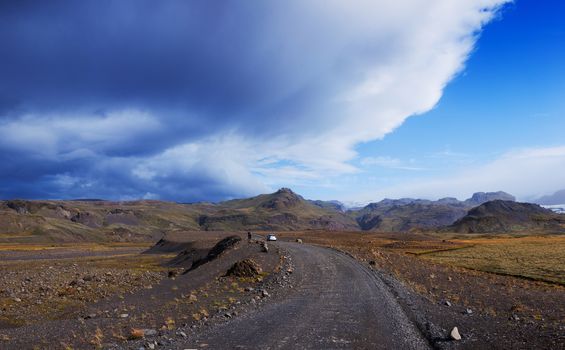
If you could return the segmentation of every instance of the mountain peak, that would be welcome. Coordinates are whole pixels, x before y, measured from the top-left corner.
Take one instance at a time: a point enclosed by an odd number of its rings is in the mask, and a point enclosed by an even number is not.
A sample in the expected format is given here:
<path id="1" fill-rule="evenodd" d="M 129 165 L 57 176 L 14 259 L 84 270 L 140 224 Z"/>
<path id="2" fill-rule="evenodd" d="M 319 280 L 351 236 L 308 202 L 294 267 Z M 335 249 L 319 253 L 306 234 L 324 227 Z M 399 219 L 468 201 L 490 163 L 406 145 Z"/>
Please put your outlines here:
<path id="1" fill-rule="evenodd" d="M 285 193 L 292 194 L 296 194 L 289 188 L 283 187 L 279 189 L 275 194 L 281 194 Z"/>
<path id="2" fill-rule="evenodd" d="M 269 199 L 261 204 L 261 207 L 269 209 L 279 210 L 286 209 L 294 207 L 305 200 L 301 197 L 288 188 L 281 188 L 276 192 L 268 197 Z"/>
<path id="3" fill-rule="evenodd" d="M 513 196 L 503 191 L 496 192 L 477 192 L 472 195 L 472 197 L 466 200 L 465 203 L 475 206 L 483 204 L 483 203 L 495 200 L 514 201 L 517 199 Z"/>

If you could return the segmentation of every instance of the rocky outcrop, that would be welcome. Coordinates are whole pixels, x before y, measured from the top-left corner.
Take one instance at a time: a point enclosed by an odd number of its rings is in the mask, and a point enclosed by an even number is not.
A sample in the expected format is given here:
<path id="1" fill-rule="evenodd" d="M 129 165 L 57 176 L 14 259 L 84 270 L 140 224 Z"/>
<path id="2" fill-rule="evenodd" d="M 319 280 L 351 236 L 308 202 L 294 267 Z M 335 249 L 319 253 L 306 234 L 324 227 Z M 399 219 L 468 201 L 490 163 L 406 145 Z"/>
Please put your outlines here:
<path id="1" fill-rule="evenodd" d="M 238 261 L 228 270 L 226 274 L 227 276 L 242 277 L 255 277 L 259 276 L 262 272 L 261 268 L 254 260 L 250 259 L 243 259 L 245 260 Z"/>
<path id="2" fill-rule="evenodd" d="M 281 188 L 268 200 L 260 205 L 261 209 L 262 208 L 273 210 L 282 210 L 292 208 L 296 206 L 304 200 L 302 197 L 296 194 L 291 190 L 287 188 Z"/>
<path id="3" fill-rule="evenodd" d="M 189 271 L 193 270 L 204 264 L 216 259 L 227 251 L 234 248 L 241 240 L 241 237 L 233 235 L 225 238 L 221 240 L 210 250 L 206 256 L 201 259 L 195 260 L 192 264 L 190 268 L 185 273 Z"/>
<path id="4" fill-rule="evenodd" d="M 515 201 L 516 199 L 515 197 L 507 193 L 502 191 L 496 192 L 478 192 L 473 194 L 472 197 L 466 200 L 465 204 L 472 207 L 480 205 L 487 202 L 496 200 L 511 201 Z"/>

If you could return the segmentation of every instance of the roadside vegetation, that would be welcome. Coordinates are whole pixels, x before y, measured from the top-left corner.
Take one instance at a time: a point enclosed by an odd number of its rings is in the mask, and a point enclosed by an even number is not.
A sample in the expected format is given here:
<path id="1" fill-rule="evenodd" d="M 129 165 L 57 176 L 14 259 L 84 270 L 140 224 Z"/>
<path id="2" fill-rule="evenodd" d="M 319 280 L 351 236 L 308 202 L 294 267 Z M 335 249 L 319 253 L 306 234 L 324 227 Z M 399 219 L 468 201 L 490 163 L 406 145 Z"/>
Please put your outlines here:
<path id="1" fill-rule="evenodd" d="M 453 240 L 454 243 L 464 245 L 460 248 L 443 251 L 434 251 L 421 254 L 421 257 L 439 263 L 493 273 L 549 282 L 565 285 L 565 236 L 537 236 L 533 237 L 520 237 L 482 238 Z"/>

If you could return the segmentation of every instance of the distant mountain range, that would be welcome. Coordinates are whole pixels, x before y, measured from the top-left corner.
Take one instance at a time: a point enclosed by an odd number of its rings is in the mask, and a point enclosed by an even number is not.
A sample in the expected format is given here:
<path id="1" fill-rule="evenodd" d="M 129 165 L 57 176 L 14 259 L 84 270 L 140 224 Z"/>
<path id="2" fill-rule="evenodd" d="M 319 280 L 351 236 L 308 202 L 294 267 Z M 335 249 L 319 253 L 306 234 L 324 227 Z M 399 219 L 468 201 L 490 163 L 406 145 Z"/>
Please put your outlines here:
<path id="1" fill-rule="evenodd" d="M 149 200 L 122 202 L 96 200 L 50 201 L 9 200 L 0 202 L 0 242 L 73 241 L 140 241 L 155 240 L 167 232 L 196 230 L 211 231 L 270 231 L 305 230 L 364 231 L 395 232 L 417 230 L 452 230 L 458 232 L 491 232 L 533 227 L 540 228 L 557 229 L 560 223 L 544 209 L 538 206 L 523 206 L 519 203 L 514 203 L 514 197 L 504 192 L 476 193 L 469 199 L 462 201 L 452 198 L 445 198 L 435 201 L 408 198 L 398 199 L 385 199 L 356 210 L 346 210 L 342 204 L 336 201 L 307 200 L 287 188 L 282 188 L 274 193 L 216 203 L 184 204 Z M 492 216 L 500 216 L 502 220 L 486 219 Z M 527 225 L 528 220 L 537 222 L 534 226 Z M 513 218 L 519 224 L 513 225 Z M 491 203 L 500 203 L 492 207 Z M 551 222 L 541 223 L 546 219 Z M 521 215 L 526 212 L 532 215 Z"/>
<path id="2" fill-rule="evenodd" d="M 472 195 L 472 197 L 464 201 L 460 201 L 455 198 L 443 198 L 436 201 L 409 198 L 397 199 L 385 199 L 376 203 L 371 203 L 359 210 L 349 212 L 356 220 L 362 230 L 393 232 L 400 231 L 407 231 L 417 229 L 428 230 L 450 225 L 467 214 L 468 210 L 483 203 L 494 200 L 503 200 L 514 201 L 516 197 L 504 192 L 479 192 Z"/>
<path id="3" fill-rule="evenodd" d="M 564 205 L 565 203 L 565 189 L 558 191 L 551 195 L 547 195 L 542 197 L 535 201 L 537 203 L 543 205 Z"/>

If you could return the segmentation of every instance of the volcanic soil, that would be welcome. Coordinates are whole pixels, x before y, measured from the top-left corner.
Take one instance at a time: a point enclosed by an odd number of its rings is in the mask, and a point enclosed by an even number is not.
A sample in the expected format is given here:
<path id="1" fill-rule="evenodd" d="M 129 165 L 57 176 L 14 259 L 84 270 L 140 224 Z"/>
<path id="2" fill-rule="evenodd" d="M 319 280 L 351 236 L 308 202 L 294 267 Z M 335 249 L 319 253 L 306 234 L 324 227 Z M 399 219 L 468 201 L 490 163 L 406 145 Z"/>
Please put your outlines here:
<path id="1" fill-rule="evenodd" d="M 216 318 L 225 318 L 225 314 L 234 311 L 244 298 L 261 301 L 264 285 L 282 268 L 284 260 L 282 253 L 273 247 L 265 254 L 257 240 L 248 240 L 246 235 L 235 233 L 239 241 L 220 252 L 219 256 L 189 271 L 190 261 L 174 262 L 179 253 L 188 251 L 191 259 L 202 259 L 222 239 L 235 234 L 227 232 L 183 232 L 165 238 L 177 247 L 171 250 L 155 248 L 148 250 L 149 246 L 89 247 L 43 247 L 38 255 L 25 250 L 7 247 L 1 253 L 10 260 L 2 260 L 0 282 L 0 349 L 54 349 L 123 348 L 140 339 L 145 340 L 181 327 L 202 326 L 211 322 Z M 226 276 L 226 272 L 237 262 L 249 258 L 262 270 L 254 277 Z"/>

